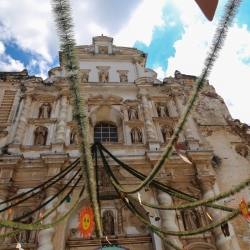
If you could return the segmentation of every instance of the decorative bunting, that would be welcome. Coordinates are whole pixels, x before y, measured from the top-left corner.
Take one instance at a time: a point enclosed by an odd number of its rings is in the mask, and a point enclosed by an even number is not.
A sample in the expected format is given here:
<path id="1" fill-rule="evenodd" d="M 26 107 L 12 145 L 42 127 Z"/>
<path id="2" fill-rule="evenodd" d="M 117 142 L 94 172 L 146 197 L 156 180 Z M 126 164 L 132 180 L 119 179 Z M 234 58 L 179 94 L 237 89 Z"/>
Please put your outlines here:
<path id="1" fill-rule="evenodd" d="M 184 161 L 190 164 L 192 164 L 184 154 L 181 154 L 183 153 L 179 150 L 184 150 L 186 151 L 187 149 L 184 145 L 180 144 L 176 141 L 174 144 L 176 152 L 177 152 L 182 159 Z"/>
<path id="2" fill-rule="evenodd" d="M 83 207 L 82 209 L 83 210 L 79 212 L 80 216 L 78 222 L 80 222 L 78 228 L 80 232 L 80 235 L 85 237 L 88 238 L 89 238 L 91 233 L 93 232 L 93 228 L 95 225 L 94 220 L 94 216 L 92 211 L 91 208 L 87 207 Z"/>
<path id="3" fill-rule="evenodd" d="M 70 195 L 69 194 L 66 198 L 66 202 L 69 203 L 70 203 L 71 199 Z"/>
<path id="4" fill-rule="evenodd" d="M 239 208 L 241 213 L 247 222 L 250 223 L 250 214 L 248 210 L 248 206 L 245 200 L 244 201 L 244 197 L 241 201 L 240 205 L 239 203 Z"/>
<path id="5" fill-rule="evenodd" d="M 13 209 L 13 208 L 9 208 L 8 211 L 9 216 L 11 213 L 12 215 Z"/>
<path id="6" fill-rule="evenodd" d="M 228 223 L 225 223 L 221 225 L 221 229 L 225 237 L 229 236 L 227 237 L 231 236 L 230 235 Z"/>
<path id="7" fill-rule="evenodd" d="M 137 192 L 138 196 L 138 198 L 140 205 L 142 205 L 141 196 L 139 192 Z"/>
<path id="8" fill-rule="evenodd" d="M 218 0 L 195 0 L 198 5 L 206 17 L 209 21 L 212 21 L 218 4 Z"/>
<path id="9" fill-rule="evenodd" d="M 208 217 L 211 221 L 213 220 L 209 213 L 207 211 L 206 213 Z"/>
<path id="10" fill-rule="evenodd" d="M 21 246 L 21 245 L 22 244 L 18 243 L 17 242 L 16 249 L 18 248 L 20 250 L 24 250 Z"/>

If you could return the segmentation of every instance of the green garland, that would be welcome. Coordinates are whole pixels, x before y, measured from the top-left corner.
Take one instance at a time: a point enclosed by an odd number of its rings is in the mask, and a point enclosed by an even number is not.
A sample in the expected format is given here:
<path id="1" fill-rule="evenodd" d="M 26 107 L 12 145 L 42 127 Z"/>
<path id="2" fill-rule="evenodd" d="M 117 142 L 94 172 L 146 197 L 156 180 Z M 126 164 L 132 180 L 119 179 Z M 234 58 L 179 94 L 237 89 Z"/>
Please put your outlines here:
<path id="1" fill-rule="evenodd" d="M 52 227 L 54 227 L 60 223 L 70 215 L 76 207 L 80 201 L 81 198 L 84 190 L 84 187 L 83 187 L 76 201 L 67 213 L 66 212 L 63 216 L 56 220 L 50 223 L 46 224 L 41 224 L 37 225 L 20 223 L 10 221 L 2 219 L 0 219 L 0 225 L 2 225 L 8 227 L 16 228 L 24 230 L 41 230 L 46 229 Z M 44 217 L 43 218 L 44 220 Z"/>
<path id="2" fill-rule="evenodd" d="M 204 63 L 204 67 L 201 74 L 197 79 L 192 92 L 188 101 L 185 109 L 169 142 L 165 150 L 152 171 L 142 183 L 135 188 L 131 190 L 126 190 L 116 183 L 112 177 L 111 180 L 118 190 L 122 192 L 127 194 L 131 194 L 139 191 L 146 186 L 150 184 L 156 176 L 164 164 L 170 157 L 174 149 L 174 145 L 184 130 L 186 124 L 194 109 L 199 101 L 199 97 L 202 91 L 207 83 L 207 79 L 218 56 L 219 52 L 222 48 L 227 34 L 228 28 L 232 25 L 233 21 L 242 0 L 229 0 L 226 5 L 224 10 L 224 14 L 219 22 L 218 26 L 215 33 L 212 44 L 209 51 Z"/>
<path id="3" fill-rule="evenodd" d="M 180 248 L 174 244 L 165 237 L 164 236 L 164 235 L 156 230 L 153 232 L 156 233 L 163 241 L 176 250 L 184 250 Z"/>
<path id="4" fill-rule="evenodd" d="M 66 168 L 59 173 L 57 174 L 53 177 L 49 179 L 43 183 L 39 185 L 34 188 L 33 188 L 26 192 L 22 193 L 19 195 L 13 197 L 9 199 L 5 200 L 2 202 L 0 202 L 0 205 L 17 199 L 26 195 L 34 191 L 39 188 L 44 187 L 44 185 L 45 185 L 50 182 L 54 179 L 56 178 L 66 171 L 68 171 L 58 179 L 54 181 L 45 188 L 42 189 L 45 190 L 46 190 L 46 188 L 50 187 L 50 186 L 59 181 L 71 171 L 79 164 L 79 158 L 72 163 Z M 30 198 L 36 195 L 37 195 L 38 191 L 37 193 L 33 194 L 30 196 L 28 197 Z M 13 206 L 18 204 L 25 200 L 23 200 L 18 203 L 13 204 Z M 3 212 L 5 210 L 0 210 L 0 212 Z M 7 207 L 9 208 L 12 207 L 12 206 Z"/>
<path id="5" fill-rule="evenodd" d="M 217 201 L 223 198 L 225 198 L 231 196 L 231 195 L 241 191 L 243 189 L 250 184 L 250 178 L 249 178 L 234 188 L 226 192 L 211 198 L 201 200 L 197 200 L 188 196 L 182 195 L 183 193 L 174 192 L 167 190 L 168 195 L 169 194 L 176 197 L 186 200 L 191 201 L 191 202 L 186 204 L 175 206 L 162 206 L 145 202 L 146 201 L 142 201 L 142 204 L 147 206 L 150 207 L 162 210 L 178 210 L 182 209 L 191 208 L 202 205 L 229 212 L 232 212 L 236 210 L 225 206 L 221 206 L 216 204 L 211 204 L 211 202 Z M 99 143 L 98 145 L 100 152 L 101 157 L 105 168 L 110 178 L 112 177 L 119 185 L 118 181 L 113 174 L 107 161 L 103 154 L 102 149 L 105 147 Z M 128 198 L 129 197 L 137 201 L 139 200 L 134 196 L 128 194 Z M 166 190 L 162 189 L 158 187 L 156 187 L 164 192 L 166 192 Z M 153 184 L 157 182 L 155 181 L 154 180 L 151 184 L 153 187 Z M 122 166 L 121 162 L 119 160 L 119 164 Z M 109 151 L 109 155 L 111 155 L 112 157 L 112 155 Z M 109 150 L 105 150 L 106 153 Z M 138 177 L 138 174 L 134 176 Z M 146 179 L 145 175 L 143 178 Z M 129 172 L 133 174 L 131 171 Z M 163 185 L 166 187 L 168 186 Z"/>
<path id="6" fill-rule="evenodd" d="M 40 206 L 36 207 L 36 209 L 29 212 L 24 215 L 22 215 L 22 216 L 15 219 L 14 222 L 19 221 L 24 218 L 29 216 L 30 215 L 31 215 L 42 208 L 43 207 L 50 203 L 53 200 L 57 197 L 66 189 L 76 176 L 79 173 L 80 169 L 79 169 L 66 185 L 54 195 L 52 197 L 42 204 Z"/>
<path id="7" fill-rule="evenodd" d="M 161 187 L 165 190 L 163 191 L 179 198 L 186 200 L 193 201 L 198 200 L 193 197 L 181 191 L 175 189 L 171 187 L 165 185 L 157 181 L 153 180 L 150 184 L 152 186 L 157 187 L 155 188 Z M 147 176 L 130 167 L 124 163 L 122 162 L 114 156 L 99 142 L 100 143 L 96 143 L 98 146 L 99 150 L 103 150 L 122 167 L 130 173 L 141 180 L 144 181 L 146 177 Z"/>
<path id="8" fill-rule="evenodd" d="M 80 139 L 79 148 L 81 155 L 81 160 L 86 188 L 90 202 L 92 203 L 93 208 L 93 212 L 95 216 L 95 223 L 96 237 L 101 238 L 102 236 L 101 219 L 99 207 L 97 199 L 94 170 L 90 152 L 88 139 L 89 131 L 89 127 L 88 116 L 85 110 L 85 100 L 81 94 L 79 71 L 79 67 L 75 49 L 76 43 L 75 43 L 73 27 L 74 27 L 73 21 L 71 15 L 71 9 L 70 4 L 68 0 L 52 0 L 52 6 L 56 24 L 61 45 L 61 49 L 63 52 L 63 58 L 67 72 L 68 77 L 67 78 L 69 84 L 69 88 L 73 97 L 73 116 L 77 123 L 78 127 L 78 134 Z"/>
<path id="9" fill-rule="evenodd" d="M 163 206 L 150 203 L 147 202 L 142 200 L 141 203 L 146 206 L 149 207 L 161 210 L 181 210 L 189 208 L 193 208 L 201 205 L 193 204 L 196 202 L 192 203 L 187 203 L 182 205 L 170 206 Z M 205 203 L 204 206 L 207 206 L 215 209 L 219 209 L 223 211 L 231 212 L 236 211 L 236 209 L 224 206 L 222 206 L 215 204 Z M 135 196 L 127 194 L 127 198 L 128 197 L 138 202 L 139 202 L 138 198 L 135 197 Z"/>
<path id="10" fill-rule="evenodd" d="M 36 224 L 42 222 L 42 220 L 46 219 L 47 217 L 55 211 L 56 211 L 59 206 L 66 200 L 67 196 L 69 196 L 73 191 L 75 189 L 79 182 L 82 178 L 82 176 L 80 176 L 77 181 L 74 185 L 62 200 L 51 210 L 42 217 L 30 224 Z M 17 234 L 23 231 L 22 229 L 19 229 L 8 233 L 2 234 L 0 234 L 0 238 L 4 238 L 12 236 Z M 84 186 L 83 186 L 81 191 L 79 195 L 81 198 L 83 191 L 84 193 Z"/>
<path id="11" fill-rule="evenodd" d="M 183 236 L 194 235 L 206 232 L 207 231 L 209 231 L 219 226 L 236 217 L 240 212 L 239 210 L 235 210 L 235 211 L 231 213 L 227 216 L 222 219 L 212 223 L 207 226 L 199 228 L 194 230 L 186 231 L 173 231 L 160 228 L 152 224 L 143 218 L 139 213 L 132 203 L 130 203 L 126 202 L 125 198 L 122 198 L 122 199 L 124 203 L 135 216 L 142 222 L 148 226 L 159 232 L 170 235 L 179 236 Z"/>
<path id="12" fill-rule="evenodd" d="M 39 191 L 37 192 L 36 192 L 29 196 L 23 199 L 8 206 L 0 210 L 0 213 L 5 211 L 12 207 L 13 207 L 20 204 L 29 199 L 32 197 L 36 196 L 36 195 L 41 192 Z M 72 168 L 59 178 L 51 183 L 45 188 L 42 190 L 46 190 L 47 189 L 54 184 L 59 181 L 69 173 L 74 167 Z M 72 178 L 68 184 L 67 182 L 67 186 L 68 186 L 73 179 Z M 31 214 L 26 214 L 25 217 L 29 215 Z M 42 206 L 44 206 L 43 204 Z M 79 170 L 78 171 L 79 173 Z"/>

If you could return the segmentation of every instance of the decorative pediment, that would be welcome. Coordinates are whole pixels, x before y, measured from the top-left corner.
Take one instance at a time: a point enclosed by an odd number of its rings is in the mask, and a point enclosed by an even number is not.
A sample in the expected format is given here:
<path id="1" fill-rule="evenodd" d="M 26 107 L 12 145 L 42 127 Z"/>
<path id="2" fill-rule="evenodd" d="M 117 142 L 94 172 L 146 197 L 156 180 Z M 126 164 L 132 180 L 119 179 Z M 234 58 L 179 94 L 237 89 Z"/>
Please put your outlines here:
<path id="1" fill-rule="evenodd" d="M 105 96 L 101 95 L 97 95 L 92 97 L 92 96 L 88 98 L 88 104 L 91 105 L 111 105 L 120 104 L 122 102 L 123 98 L 121 97 L 110 94 L 109 94 Z"/>
<path id="2" fill-rule="evenodd" d="M 126 100 L 122 103 L 126 106 L 130 106 L 128 107 L 135 106 L 139 106 L 141 104 L 140 101 L 136 100 L 128 100 L 130 99 Z"/>
<path id="3" fill-rule="evenodd" d="M 154 81 L 155 80 L 151 77 L 139 77 L 141 78 L 137 78 L 135 81 L 136 85 L 149 85 L 149 86 L 153 85 Z"/>

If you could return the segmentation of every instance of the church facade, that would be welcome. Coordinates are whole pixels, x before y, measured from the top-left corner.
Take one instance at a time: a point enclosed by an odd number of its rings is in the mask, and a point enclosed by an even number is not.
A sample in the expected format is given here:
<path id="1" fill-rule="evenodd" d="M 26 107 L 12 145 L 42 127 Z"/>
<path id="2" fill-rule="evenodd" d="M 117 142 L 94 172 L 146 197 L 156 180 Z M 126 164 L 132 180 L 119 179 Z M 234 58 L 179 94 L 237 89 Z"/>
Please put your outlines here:
<path id="1" fill-rule="evenodd" d="M 113 38 L 102 36 L 94 37 L 91 45 L 76 46 L 79 61 L 82 93 L 86 101 L 86 109 L 89 119 L 89 143 L 100 142 L 121 161 L 145 175 L 149 174 L 164 150 L 184 109 L 196 79 L 195 76 L 183 74 L 176 69 L 173 76 L 158 80 L 156 72 L 145 67 L 148 54 L 134 48 L 113 46 Z M 27 69 L 20 72 L 0 72 L 0 202 L 41 184 L 64 169 L 79 157 L 77 127 L 72 118 L 72 101 L 68 87 L 63 59 L 60 54 L 60 66 L 49 70 L 47 79 L 28 75 Z M 185 150 L 185 154 L 192 164 L 185 163 L 175 151 L 156 177 L 157 181 L 186 193 L 195 198 L 204 199 L 228 190 L 246 179 L 250 173 L 250 127 L 237 120 L 233 120 L 223 100 L 209 84 L 202 94 L 200 101 L 179 141 Z M 110 244 L 120 246 L 106 249 L 153 250 L 173 249 L 163 243 L 159 237 L 137 219 L 125 206 L 115 191 L 98 156 L 98 182 L 104 234 L 107 238 L 97 239 L 93 233 L 90 238 L 82 238 L 78 228 L 79 210 L 89 204 L 85 192 L 75 211 L 57 226 L 37 232 L 24 231 L 13 237 L 0 239 L 0 249 L 15 249 L 16 241 L 21 242 L 24 250 L 64 250 L 94 250 Z M 250 229 L 248 223 L 239 216 L 229 223 L 230 237 L 225 237 L 220 227 L 203 234 L 177 237 L 165 236 L 181 248 L 197 250 L 211 249 L 226 250 L 250 249 Z M 181 211 L 155 210 L 138 204 L 138 208 L 146 215 L 152 224 L 173 231 L 187 231 L 211 224 L 207 211 L 215 222 L 228 213 L 210 208 L 198 207 Z M 6 211 L 0 214 L 1 218 L 12 220 L 32 210 L 49 199 L 67 184 L 74 174 L 75 170 L 64 177 L 58 184 L 40 192 L 31 199 L 14 207 L 12 212 Z M 140 192 L 142 200 L 165 206 L 183 204 L 187 202 L 150 187 Z M 127 189 L 138 186 L 140 181 L 126 171 L 107 155 L 107 160 L 119 182 Z M 50 223 L 67 212 L 72 206 L 84 184 L 83 179 L 74 190 L 70 202 L 65 202 L 42 223 Z M 39 214 L 49 212 L 68 191 L 72 184 L 55 199 L 50 202 L 41 210 L 26 218 L 21 222 L 29 224 L 39 218 Z M 250 202 L 249 188 L 246 188 L 236 196 L 219 201 L 219 204 L 237 208 L 241 197 Z M 0 229 L 1 234 L 12 231 L 5 227 Z M 1 204 L 1 209 L 9 204 Z"/>

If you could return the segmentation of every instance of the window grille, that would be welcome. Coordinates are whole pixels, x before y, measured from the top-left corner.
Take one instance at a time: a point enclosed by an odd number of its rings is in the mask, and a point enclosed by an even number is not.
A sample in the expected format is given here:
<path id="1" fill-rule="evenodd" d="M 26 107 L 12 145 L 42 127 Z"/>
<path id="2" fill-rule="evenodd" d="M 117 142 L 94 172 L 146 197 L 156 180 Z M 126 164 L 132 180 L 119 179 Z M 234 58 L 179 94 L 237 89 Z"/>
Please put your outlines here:
<path id="1" fill-rule="evenodd" d="M 113 125 L 107 124 L 99 124 L 94 127 L 94 142 L 118 142 L 117 129 L 117 127 Z"/>

